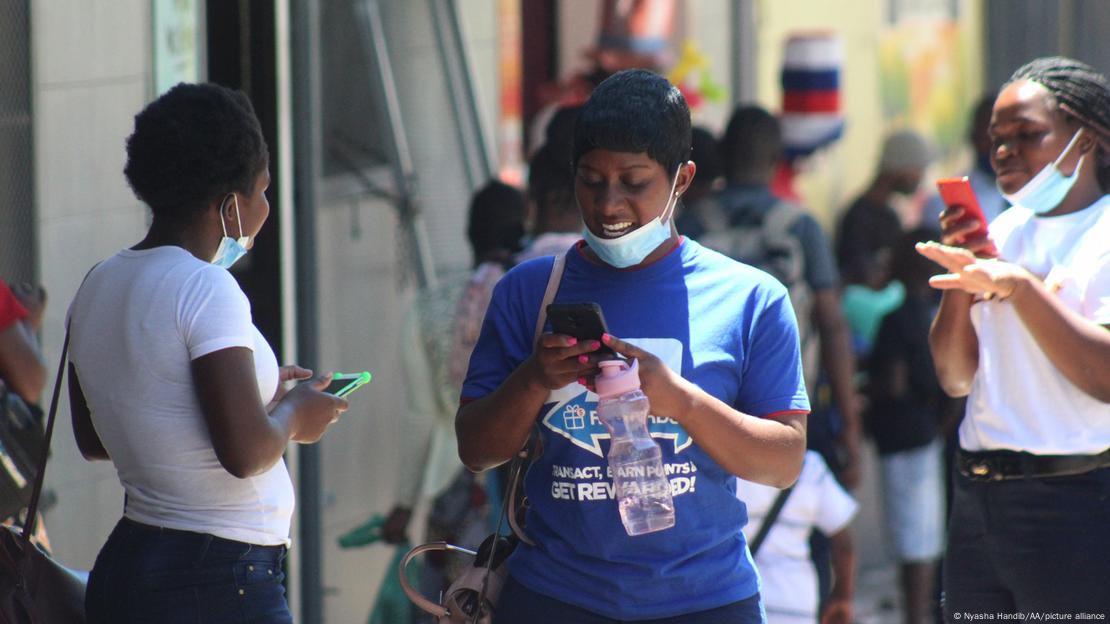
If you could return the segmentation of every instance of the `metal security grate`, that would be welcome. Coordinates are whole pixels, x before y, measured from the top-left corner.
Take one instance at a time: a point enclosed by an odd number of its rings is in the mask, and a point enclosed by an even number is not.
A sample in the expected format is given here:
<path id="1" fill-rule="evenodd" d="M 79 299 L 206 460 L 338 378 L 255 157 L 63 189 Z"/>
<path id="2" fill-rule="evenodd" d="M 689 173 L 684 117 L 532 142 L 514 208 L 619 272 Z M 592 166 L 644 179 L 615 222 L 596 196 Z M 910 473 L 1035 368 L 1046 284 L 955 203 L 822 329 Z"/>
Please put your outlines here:
<path id="1" fill-rule="evenodd" d="M 35 279 L 34 210 L 33 193 L 34 187 L 31 106 L 30 37 L 29 0 L 0 0 L 0 279 L 10 282 L 29 281 Z"/>

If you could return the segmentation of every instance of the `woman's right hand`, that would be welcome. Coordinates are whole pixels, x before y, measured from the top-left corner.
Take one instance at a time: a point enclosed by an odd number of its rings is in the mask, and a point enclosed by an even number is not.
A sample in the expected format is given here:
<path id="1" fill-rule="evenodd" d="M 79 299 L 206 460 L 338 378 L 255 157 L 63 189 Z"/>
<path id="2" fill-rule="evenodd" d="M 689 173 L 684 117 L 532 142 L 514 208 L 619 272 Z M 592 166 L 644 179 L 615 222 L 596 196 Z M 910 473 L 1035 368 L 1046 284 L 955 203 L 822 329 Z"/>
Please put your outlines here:
<path id="1" fill-rule="evenodd" d="M 340 414 L 348 409 L 349 405 L 346 400 L 323 391 L 331 381 L 331 374 L 327 374 L 297 385 L 283 397 L 282 403 L 292 403 L 293 413 L 290 422 L 291 441 L 302 443 L 316 443 L 330 425 L 338 420 Z"/>
<path id="2" fill-rule="evenodd" d="M 597 357 L 589 355 L 598 350 L 602 344 L 596 340 L 579 340 L 571 336 L 547 333 L 541 336 L 533 353 L 523 366 L 528 367 L 530 378 L 533 382 L 549 390 L 556 390 L 572 383 L 589 379 L 598 373 Z"/>
<path id="3" fill-rule="evenodd" d="M 980 228 L 978 220 L 971 218 L 967 218 L 967 212 L 962 206 L 949 206 L 940 214 L 941 236 L 941 241 L 944 245 L 968 249 L 976 256 L 984 258 L 997 258 L 999 254 L 995 245 L 988 235 L 976 232 Z"/>

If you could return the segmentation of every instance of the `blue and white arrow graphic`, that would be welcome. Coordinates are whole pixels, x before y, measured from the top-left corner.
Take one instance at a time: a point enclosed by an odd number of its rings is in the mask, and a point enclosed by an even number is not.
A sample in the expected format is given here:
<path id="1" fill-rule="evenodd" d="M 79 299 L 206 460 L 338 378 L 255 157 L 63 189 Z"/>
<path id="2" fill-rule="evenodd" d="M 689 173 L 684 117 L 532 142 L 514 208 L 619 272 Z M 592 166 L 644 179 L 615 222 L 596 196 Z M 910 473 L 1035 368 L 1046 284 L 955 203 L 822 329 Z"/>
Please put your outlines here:
<path id="1" fill-rule="evenodd" d="M 574 444 L 600 457 L 604 457 L 600 441 L 610 439 L 610 434 L 596 414 L 598 398 L 596 394 L 589 392 L 582 386 L 574 384 L 579 391 L 570 398 L 545 406 L 546 410 L 542 423 L 550 430 L 566 438 Z M 692 439 L 674 419 L 649 416 L 648 427 L 652 438 L 672 440 L 675 454 L 687 449 L 692 443 Z M 570 387 L 559 390 L 560 394 L 565 393 Z"/>

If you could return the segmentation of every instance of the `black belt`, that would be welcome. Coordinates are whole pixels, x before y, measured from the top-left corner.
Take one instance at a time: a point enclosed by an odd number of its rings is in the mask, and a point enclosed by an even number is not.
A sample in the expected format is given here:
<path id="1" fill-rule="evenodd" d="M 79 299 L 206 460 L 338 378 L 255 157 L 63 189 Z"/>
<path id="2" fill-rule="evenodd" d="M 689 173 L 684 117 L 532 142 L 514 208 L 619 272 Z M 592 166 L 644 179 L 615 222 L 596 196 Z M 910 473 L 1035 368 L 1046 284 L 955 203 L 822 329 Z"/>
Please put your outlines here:
<path id="1" fill-rule="evenodd" d="M 961 449 L 956 452 L 956 466 L 962 475 L 973 481 L 997 481 L 1014 479 L 1067 476 L 1077 475 L 1110 466 L 1110 449 L 1094 455 L 1038 455 L 1025 452 L 1003 451 L 969 452 Z"/>

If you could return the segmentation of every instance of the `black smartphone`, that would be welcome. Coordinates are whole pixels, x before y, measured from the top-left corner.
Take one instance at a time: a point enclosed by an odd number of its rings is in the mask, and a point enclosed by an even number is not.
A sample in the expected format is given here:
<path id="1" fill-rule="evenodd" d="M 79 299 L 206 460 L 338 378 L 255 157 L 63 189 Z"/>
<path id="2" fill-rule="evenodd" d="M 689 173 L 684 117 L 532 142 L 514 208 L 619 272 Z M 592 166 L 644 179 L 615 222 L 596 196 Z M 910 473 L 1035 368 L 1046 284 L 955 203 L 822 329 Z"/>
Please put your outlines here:
<path id="1" fill-rule="evenodd" d="M 602 335 L 609 332 L 601 308 L 597 303 L 589 302 L 580 303 L 554 303 L 547 306 L 547 316 L 551 323 L 553 333 L 572 336 L 580 340 L 597 340 L 600 344 Z M 595 352 L 605 354 L 614 355 L 612 349 L 602 343 L 600 348 Z"/>

